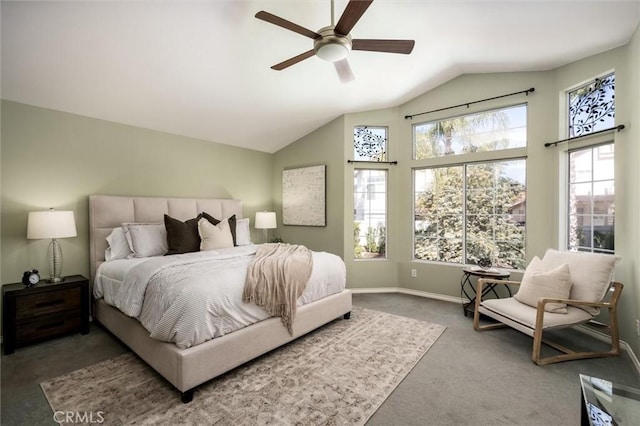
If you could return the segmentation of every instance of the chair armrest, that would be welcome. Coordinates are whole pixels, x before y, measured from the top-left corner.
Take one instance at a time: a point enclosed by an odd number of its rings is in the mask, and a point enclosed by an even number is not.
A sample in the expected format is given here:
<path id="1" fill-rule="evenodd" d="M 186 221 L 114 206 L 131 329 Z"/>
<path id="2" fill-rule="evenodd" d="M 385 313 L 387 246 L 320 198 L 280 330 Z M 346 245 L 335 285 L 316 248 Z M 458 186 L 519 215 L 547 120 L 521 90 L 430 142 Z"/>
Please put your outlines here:
<path id="1" fill-rule="evenodd" d="M 518 281 L 515 281 L 503 280 L 492 278 L 479 278 L 477 282 L 478 290 L 480 290 L 485 283 L 492 284 L 514 285 L 518 285 L 522 284 Z"/>
<path id="2" fill-rule="evenodd" d="M 574 306 L 579 307 L 598 307 L 609 308 L 616 307 L 619 296 L 623 287 L 622 283 L 616 282 L 612 283 L 613 294 L 610 301 L 590 302 L 572 299 L 555 299 L 547 298 L 539 299 L 538 303 L 538 307 L 542 306 L 544 309 L 544 305 L 548 303 L 563 303 Z"/>
<path id="3" fill-rule="evenodd" d="M 569 299 L 558 299 L 544 298 L 538 300 L 538 306 L 544 307 L 548 303 L 564 303 L 568 305 L 579 307 L 609 307 L 614 306 L 608 302 L 591 302 Z"/>
<path id="4" fill-rule="evenodd" d="M 491 284 L 515 285 L 520 285 L 520 282 L 516 281 L 503 280 L 492 278 L 478 278 L 477 285 L 476 294 L 481 295 L 483 290 L 484 283 Z M 474 311 L 478 311 L 481 301 L 481 297 L 476 297 Z"/>

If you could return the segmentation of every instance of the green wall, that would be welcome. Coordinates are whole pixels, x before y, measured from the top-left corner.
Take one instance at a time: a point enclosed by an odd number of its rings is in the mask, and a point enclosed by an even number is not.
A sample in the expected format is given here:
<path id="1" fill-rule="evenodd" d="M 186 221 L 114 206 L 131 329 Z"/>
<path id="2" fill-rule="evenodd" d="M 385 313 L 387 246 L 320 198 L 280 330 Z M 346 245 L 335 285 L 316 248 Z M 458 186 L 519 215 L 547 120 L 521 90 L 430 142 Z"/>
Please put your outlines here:
<path id="1" fill-rule="evenodd" d="M 343 250 L 342 246 L 344 231 L 343 219 L 344 213 L 344 204 L 342 199 L 344 191 L 343 179 L 341 174 L 345 159 L 342 155 L 344 140 L 343 132 L 344 126 L 344 118 L 340 117 L 323 126 L 312 133 L 302 138 L 295 143 L 282 149 L 274 156 L 272 181 L 273 197 L 273 204 L 277 213 L 278 229 L 272 231 L 269 236 L 279 236 L 286 242 L 306 245 L 313 250 L 330 252 L 343 256 Z M 310 166 L 326 165 L 326 227 L 320 227 L 282 225 L 282 170 Z"/>
<path id="2" fill-rule="evenodd" d="M 640 186 L 640 37 L 638 29 L 628 45 L 552 70 L 538 72 L 462 75 L 398 107 L 343 115 L 272 155 L 2 100 L 1 117 L 1 283 L 16 282 L 25 269 L 33 267 L 46 271 L 46 241 L 26 241 L 27 212 L 51 207 L 75 210 L 79 237 L 61 240 L 65 257 L 64 274 L 89 274 L 88 233 L 88 196 L 95 193 L 128 195 L 237 198 L 245 202 L 245 215 L 253 220 L 255 211 L 274 208 L 278 215 L 278 229 L 269 232 L 271 236 L 280 236 L 287 242 L 304 244 L 315 250 L 331 251 L 346 258 L 348 287 L 377 290 L 397 288 L 454 301 L 459 299 L 460 267 L 412 260 L 412 168 L 426 165 L 425 161 L 412 160 L 412 123 L 441 118 L 453 113 L 469 112 L 523 102 L 528 102 L 528 147 L 507 154 L 527 155 L 527 256 L 542 255 L 547 247 L 559 247 L 561 204 L 561 167 L 567 147 L 545 148 L 543 143 L 563 138 L 559 118 L 562 90 L 611 70 L 616 72 L 617 121 L 628 127 L 616 135 L 616 250 L 623 258 L 616 271 L 616 278 L 625 284 L 619 314 L 622 338 L 639 354 L 640 340 L 635 334 L 634 320 L 640 316 Z M 389 160 L 397 160 L 399 165 L 389 167 L 387 260 L 357 261 L 352 260 L 353 166 L 345 162 L 352 157 L 353 127 L 361 124 L 389 127 Z M 327 227 L 283 226 L 281 212 L 282 170 L 321 164 L 327 165 Z M 475 105 L 470 108 L 405 120 L 406 115 L 522 90 L 535 87 L 535 93 Z M 261 241 L 261 235 L 252 229 L 254 241 Z M 417 269 L 417 278 L 411 278 L 410 269 Z"/>
<path id="3" fill-rule="evenodd" d="M 82 274 L 89 277 L 88 195 L 95 194 L 153 196 L 234 198 L 244 201 L 245 215 L 253 220 L 255 211 L 272 208 L 271 190 L 272 154 L 178 136 L 7 101 L 2 101 L 2 152 L 1 163 L 2 204 L 1 209 L 2 283 L 19 282 L 24 270 L 33 267 L 48 275 L 46 256 L 48 241 L 26 239 L 27 212 L 52 207 L 61 210 L 74 210 L 76 218 L 78 237 L 60 240 L 64 256 L 63 274 Z M 261 235 L 257 233 L 252 238 L 257 242 Z"/>
<path id="4" fill-rule="evenodd" d="M 553 148 L 545 148 L 544 143 L 564 139 L 565 124 L 559 118 L 565 90 L 612 70 L 616 72 L 616 122 L 628 126 L 623 132 L 608 134 L 571 144 L 571 148 L 616 139 L 616 251 L 623 259 L 616 269 L 616 279 L 625 284 L 619 315 L 622 338 L 631 346 L 635 353 L 640 353 L 640 341 L 635 332 L 635 319 L 640 317 L 640 191 L 637 184 L 640 180 L 640 114 L 639 29 L 629 44 L 553 70 L 534 72 L 462 75 L 396 108 L 348 114 L 274 154 L 274 196 L 278 197 L 280 189 L 277 177 L 283 169 L 302 164 L 320 164 L 328 160 L 326 155 L 318 155 L 317 146 L 333 147 L 343 153 L 342 161 L 328 168 L 330 182 L 340 178 L 342 185 L 329 185 L 327 196 L 331 211 L 341 207 L 343 218 L 342 250 L 347 266 L 347 283 L 349 288 L 382 291 L 395 288 L 452 301 L 459 301 L 461 266 L 412 260 L 412 168 L 438 164 L 438 160 L 412 160 L 412 124 L 420 122 L 526 102 L 528 106 L 528 147 L 504 152 L 505 156 L 514 155 L 527 157 L 527 259 L 543 255 L 548 247 L 561 248 L 559 235 L 562 229 L 563 177 L 562 169 L 569 146 L 565 143 Z M 389 126 L 389 160 L 398 160 L 398 166 L 372 165 L 389 170 L 388 193 L 387 260 L 352 260 L 353 202 L 353 166 L 345 162 L 352 157 L 353 127 L 358 125 Z M 535 87 L 535 93 L 504 98 L 453 110 L 435 113 L 406 120 L 404 116 L 467 102 L 525 90 Z M 309 241 L 309 230 L 292 226 L 287 232 L 287 239 L 296 242 Z M 460 157 L 460 161 L 483 160 L 481 153 L 469 158 Z M 519 279 L 522 272 L 513 271 L 512 278 Z M 411 278 L 411 269 L 417 270 L 417 277 Z M 336 138 L 342 133 L 342 147 Z M 321 249 L 333 250 L 333 243 Z M 331 238 L 339 235 L 333 231 Z"/>

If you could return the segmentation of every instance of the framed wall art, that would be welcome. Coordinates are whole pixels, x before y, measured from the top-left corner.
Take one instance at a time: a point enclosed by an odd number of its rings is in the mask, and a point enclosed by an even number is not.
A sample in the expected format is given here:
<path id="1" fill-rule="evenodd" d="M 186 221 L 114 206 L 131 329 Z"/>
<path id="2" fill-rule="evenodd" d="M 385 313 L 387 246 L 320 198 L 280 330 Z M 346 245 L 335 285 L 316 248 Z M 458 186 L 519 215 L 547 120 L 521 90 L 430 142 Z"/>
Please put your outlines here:
<path id="1" fill-rule="evenodd" d="M 326 165 L 320 165 L 293 169 L 283 170 L 282 179 L 282 213 L 284 225 L 316 226 L 326 226 Z"/>

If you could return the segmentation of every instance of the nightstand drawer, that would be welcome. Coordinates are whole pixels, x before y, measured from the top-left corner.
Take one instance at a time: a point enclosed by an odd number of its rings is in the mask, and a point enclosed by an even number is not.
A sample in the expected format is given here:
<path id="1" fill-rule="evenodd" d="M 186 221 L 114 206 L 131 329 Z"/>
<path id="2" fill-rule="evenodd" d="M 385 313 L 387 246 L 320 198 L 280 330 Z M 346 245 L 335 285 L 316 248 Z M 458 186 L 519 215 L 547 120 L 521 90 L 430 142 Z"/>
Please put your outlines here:
<path id="1" fill-rule="evenodd" d="M 2 286 L 3 304 L 3 343 L 5 355 L 13 353 L 17 347 L 55 337 L 78 332 L 85 334 L 89 333 L 89 282 L 84 276 L 80 275 L 67 276 L 62 282 L 51 282 L 43 281 L 32 287 L 26 287 L 21 283 L 6 284 Z"/>
<path id="2" fill-rule="evenodd" d="M 39 340 L 54 336 L 75 332 L 80 329 L 81 323 L 80 311 L 79 310 L 73 315 L 57 315 L 41 317 L 31 321 L 24 321 L 19 323 L 16 328 L 16 339 L 17 343 L 24 343 L 36 340 Z"/>
<path id="3" fill-rule="evenodd" d="M 16 298 L 16 320 L 27 319 L 42 315 L 73 310 L 80 309 L 81 305 L 81 287 L 76 287 L 53 292 L 46 292 L 29 295 L 24 295 Z"/>

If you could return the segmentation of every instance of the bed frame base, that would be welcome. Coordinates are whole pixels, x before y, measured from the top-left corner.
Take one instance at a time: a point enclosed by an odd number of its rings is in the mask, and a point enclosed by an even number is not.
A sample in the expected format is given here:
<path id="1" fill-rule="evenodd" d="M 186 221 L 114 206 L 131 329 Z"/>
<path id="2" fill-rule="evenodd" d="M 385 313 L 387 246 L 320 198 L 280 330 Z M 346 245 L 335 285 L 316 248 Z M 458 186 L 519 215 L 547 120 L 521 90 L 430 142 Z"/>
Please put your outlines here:
<path id="1" fill-rule="evenodd" d="M 201 384 L 297 338 L 339 317 L 349 318 L 352 307 L 352 293 L 346 289 L 341 292 L 299 307 L 293 326 L 293 336 L 290 335 L 282 324 L 280 318 L 272 317 L 231 333 L 186 349 L 180 349 L 175 344 L 156 340 L 149 337 L 149 332 L 136 320 L 123 314 L 117 309 L 105 303 L 102 298 L 94 302 L 94 318 L 124 343 L 142 359 L 180 391 L 182 402 L 187 403 L 193 399 L 194 389 Z"/>

